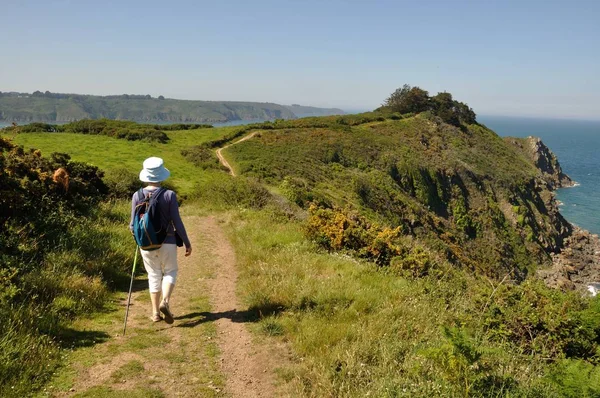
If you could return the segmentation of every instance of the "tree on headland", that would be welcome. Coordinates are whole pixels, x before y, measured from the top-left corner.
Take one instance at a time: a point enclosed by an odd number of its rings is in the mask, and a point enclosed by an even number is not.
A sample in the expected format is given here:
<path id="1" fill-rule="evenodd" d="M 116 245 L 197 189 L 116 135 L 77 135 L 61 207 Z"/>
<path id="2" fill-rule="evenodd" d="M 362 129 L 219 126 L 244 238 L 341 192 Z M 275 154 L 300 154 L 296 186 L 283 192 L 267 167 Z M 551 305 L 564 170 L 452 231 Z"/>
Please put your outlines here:
<path id="1" fill-rule="evenodd" d="M 455 107 L 455 102 L 453 99 L 451 94 L 446 92 L 442 92 L 431 98 L 432 111 L 446 123 L 453 125 L 459 125 L 460 121 L 457 113 Z"/>
<path id="2" fill-rule="evenodd" d="M 428 92 L 418 87 L 412 87 L 405 83 L 401 88 L 396 89 L 385 101 L 382 108 L 390 111 L 404 114 L 409 113 L 419 113 L 428 111 L 435 116 L 439 117 L 443 122 L 459 127 L 463 124 L 471 124 L 476 123 L 476 114 L 467 104 L 454 100 L 451 93 L 446 92 L 442 92 L 430 98 Z"/>
<path id="3" fill-rule="evenodd" d="M 418 87 L 412 87 L 406 84 L 404 86 L 398 89 L 385 101 L 384 106 L 389 107 L 392 111 L 402 113 L 419 113 L 429 109 L 429 99 L 428 92 Z"/>
<path id="4" fill-rule="evenodd" d="M 161 95 L 159 96 L 158 97 L 159 100 L 164 100 L 165 98 L 165 97 Z"/>

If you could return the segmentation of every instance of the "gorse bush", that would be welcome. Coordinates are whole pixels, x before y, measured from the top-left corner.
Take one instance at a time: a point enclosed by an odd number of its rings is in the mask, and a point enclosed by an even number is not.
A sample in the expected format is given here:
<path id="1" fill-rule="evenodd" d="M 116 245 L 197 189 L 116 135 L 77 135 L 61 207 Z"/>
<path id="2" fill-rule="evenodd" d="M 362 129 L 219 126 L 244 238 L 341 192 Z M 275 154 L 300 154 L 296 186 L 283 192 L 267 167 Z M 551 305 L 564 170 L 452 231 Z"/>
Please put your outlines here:
<path id="1" fill-rule="evenodd" d="M 426 275 L 437 264 L 430 252 L 408 237 L 400 227 L 393 228 L 383 227 L 371 222 L 356 212 L 336 208 L 330 209 L 317 206 L 313 204 L 309 209 L 309 216 L 306 223 L 305 232 L 307 237 L 328 250 L 345 250 L 372 261 L 379 265 L 386 266 L 391 264 L 391 269 L 401 273 L 406 276 L 418 277 Z"/>
<path id="2" fill-rule="evenodd" d="M 116 198 L 130 198 L 133 193 L 141 187 L 141 183 L 139 179 L 139 175 L 126 168 L 118 168 L 106 172 L 104 179 L 104 181 L 108 188 L 111 197 Z"/>
<path id="3" fill-rule="evenodd" d="M 124 216 L 104 218 L 109 214 L 100 202 L 107 197 L 108 189 L 102 179 L 103 173 L 94 166 L 71 161 L 67 154 L 55 154 L 46 159 L 38 150 L 26 150 L 12 144 L 10 140 L 0 138 L 0 253 L 0 315 L 3 320 L 0 327 L 0 396 L 25 396 L 44 382 L 58 363 L 61 344 L 69 321 L 78 315 L 98 309 L 104 304 L 109 288 L 127 278 L 126 267 L 131 254 L 122 252 L 121 242 L 128 235 L 126 231 L 115 233 L 113 223 L 125 224 Z M 119 212 L 127 214 L 125 206 Z"/>

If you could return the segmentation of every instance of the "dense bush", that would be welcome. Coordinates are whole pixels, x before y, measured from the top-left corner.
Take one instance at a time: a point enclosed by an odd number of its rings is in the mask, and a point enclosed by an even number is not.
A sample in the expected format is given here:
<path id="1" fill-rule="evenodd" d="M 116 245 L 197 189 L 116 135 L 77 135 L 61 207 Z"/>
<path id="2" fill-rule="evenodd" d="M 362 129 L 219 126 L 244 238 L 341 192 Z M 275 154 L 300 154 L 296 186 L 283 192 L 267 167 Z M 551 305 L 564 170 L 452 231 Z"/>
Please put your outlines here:
<path id="1" fill-rule="evenodd" d="M 119 168 L 108 171 L 103 179 L 108 188 L 110 196 L 114 198 L 130 198 L 132 194 L 142 186 L 138 174 L 133 172 L 126 168 Z"/>
<path id="2" fill-rule="evenodd" d="M 85 119 L 70 123 L 61 125 L 55 125 L 44 123 L 33 123 L 22 126 L 7 127 L 6 131 L 11 132 L 26 133 L 59 132 L 98 135 L 106 135 L 112 137 L 134 141 L 143 141 L 164 143 L 168 142 L 169 138 L 164 131 L 173 131 L 188 130 L 204 128 L 211 128 L 213 125 L 203 124 L 173 124 L 169 125 L 141 124 L 131 121 L 125 121 L 104 119 L 94 120 Z"/>
<path id="3" fill-rule="evenodd" d="M 592 360 L 596 363 L 599 359 L 600 327 L 600 304 L 598 300 L 589 301 L 577 293 L 565 293 L 547 288 L 541 281 L 528 280 L 521 285 L 506 284 L 500 285 L 495 291 L 492 302 L 485 306 L 484 319 L 484 327 L 488 337 L 501 341 L 506 341 L 519 348 L 526 354 L 536 354 L 551 358 L 575 358 Z"/>
<path id="4" fill-rule="evenodd" d="M 399 88 L 390 95 L 385 101 L 382 110 L 403 113 L 415 113 L 430 112 L 444 122 L 451 125 L 457 126 L 475 124 L 476 122 L 476 115 L 474 111 L 464 103 L 453 100 L 452 95 L 446 92 L 438 93 L 436 96 L 430 97 L 428 92 L 418 87 L 412 87 L 406 84 L 403 87 Z"/>
<path id="5" fill-rule="evenodd" d="M 62 337 L 68 321 L 79 314 L 99 308 L 105 300 L 108 284 L 114 284 L 126 277 L 124 267 L 129 257 L 112 247 L 120 244 L 121 236 L 117 237 L 105 228 L 111 221 L 105 218 L 99 203 L 106 197 L 108 190 L 102 179 L 103 175 L 96 167 L 73 161 L 66 154 L 54 154 L 50 159 L 43 157 L 39 150 L 25 150 L 0 137 L 0 255 L 0 357 L 0 395 L 25 396 L 46 380 L 59 358 L 59 346 L 65 342 Z M 119 223 L 125 224 L 125 219 L 119 219 Z"/>
<path id="6" fill-rule="evenodd" d="M 189 161 L 196 166 L 205 170 L 212 168 L 221 169 L 225 169 L 220 163 L 212 148 L 210 144 L 202 144 L 196 146 L 190 147 L 182 150 L 181 155 Z"/>
<path id="7" fill-rule="evenodd" d="M 213 125 L 209 124 L 186 124 L 176 123 L 174 124 L 149 125 L 146 126 L 155 128 L 166 131 L 181 131 L 198 129 L 213 128 Z"/>
<path id="8" fill-rule="evenodd" d="M 393 228 L 383 227 L 371 222 L 356 212 L 334 208 L 326 208 L 317 206 L 314 204 L 309 207 L 309 216 L 305 228 L 305 233 L 307 237 L 328 250 L 344 250 L 373 261 L 379 265 L 386 266 L 391 264 L 391 269 L 405 276 L 418 277 L 426 275 L 437 263 L 429 251 L 425 249 L 406 234 L 404 230 L 400 227 Z"/>
<path id="9" fill-rule="evenodd" d="M 329 205 L 329 200 L 323 195 L 314 191 L 310 185 L 305 179 L 292 177 L 285 177 L 279 187 L 280 190 L 286 199 L 295 204 L 303 208 L 308 208 L 311 203 L 326 205 Z"/>
<path id="10" fill-rule="evenodd" d="M 199 184 L 195 187 L 194 192 L 190 195 L 190 199 L 199 201 L 203 203 L 208 207 L 218 208 L 241 207 L 259 209 L 263 208 L 272 201 L 272 197 L 268 190 L 261 184 L 252 179 L 240 178 L 236 178 L 225 176 L 221 176 L 220 178 L 210 179 Z"/>

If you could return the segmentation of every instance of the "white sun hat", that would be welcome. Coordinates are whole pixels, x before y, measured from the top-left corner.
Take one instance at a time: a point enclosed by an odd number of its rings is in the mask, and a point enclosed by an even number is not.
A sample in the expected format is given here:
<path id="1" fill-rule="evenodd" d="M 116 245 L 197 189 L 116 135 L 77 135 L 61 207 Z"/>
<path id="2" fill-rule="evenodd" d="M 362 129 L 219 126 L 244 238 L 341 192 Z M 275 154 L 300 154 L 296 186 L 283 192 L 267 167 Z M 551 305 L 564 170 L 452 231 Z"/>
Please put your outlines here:
<path id="1" fill-rule="evenodd" d="M 139 179 L 143 182 L 157 183 L 166 180 L 170 175 L 170 171 L 164 167 L 163 159 L 156 157 L 151 157 L 146 159 L 143 163 L 143 168 L 140 172 Z"/>

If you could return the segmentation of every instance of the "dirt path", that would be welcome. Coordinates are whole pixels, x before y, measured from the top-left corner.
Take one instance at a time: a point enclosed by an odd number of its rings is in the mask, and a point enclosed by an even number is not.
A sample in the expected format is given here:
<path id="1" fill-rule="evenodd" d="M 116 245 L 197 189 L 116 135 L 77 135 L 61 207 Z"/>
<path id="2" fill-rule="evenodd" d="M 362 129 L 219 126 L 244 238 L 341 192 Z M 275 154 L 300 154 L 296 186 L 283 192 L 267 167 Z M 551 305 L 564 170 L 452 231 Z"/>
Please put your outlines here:
<path id="1" fill-rule="evenodd" d="M 225 146 L 221 148 L 217 149 L 216 153 L 218 158 L 222 165 L 226 167 L 229 171 L 232 176 L 236 176 L 235 172 L 231 166 L 225 158 L 222 153 L 222 151 L 230 147 L 231 146 L 247 140 L 250 139 L 255 136 L 258 132 L 252 132 L 239 140 Z"/>
<path id="2" fill-rule="evenodd" d="M 125 293 L 116 304 L 117 308 L 103 316 L 76 324 L 77 333 L 93 333 L 94 343 L 75 349 L 68 360 L 69 365 L 58 374 L 41 396 L 113 396 L 218 397 L 280 397 L 273 382 L 276 378 L 274 373 L 275 361 L 272 350 L 261 343 L 254 341 L 245 324 L 254 320 L 247 311 L 241 311 L 236 294 L 237 275 L 235 252 L 215 217 L 185 217 L 184 221 L 194 248 L 192 256 L 186 258 L 180 249 L 178 282 L 170 304 L 176 321 L 172 326 L 162 322 L 154 323 L 149 320 L 150 306 L 146 280 L 139 280 L 135 282 L 126 336 L 121 336 L 125 302 Z"/>
<path id="3" fill-rule="evenodd" d="M 223 372 L 227 377 L 226 382 L 227 390 L 235 397 L 270 397 L 275 396 L 275 390 L 273 386 L 272 361 L 269 351 L 264 347 L 253 344 L 251 336 L 244 325 L 254 316 L 244 311 L 236 311 L 240 307 L 235 293 L 237 277 L 235 255 L 231 246 L 221 242 L 227 242 L 227 238 L 215 219 L 208 217 L 204 221 L 206 243 L 214 249 L 218 266 L 216 277 L 211 287 L 211 302 L 214 312 L 218 317 L 215 322 L 219 338 L 219 346 L 222 352 L 221 360 Z"/>

